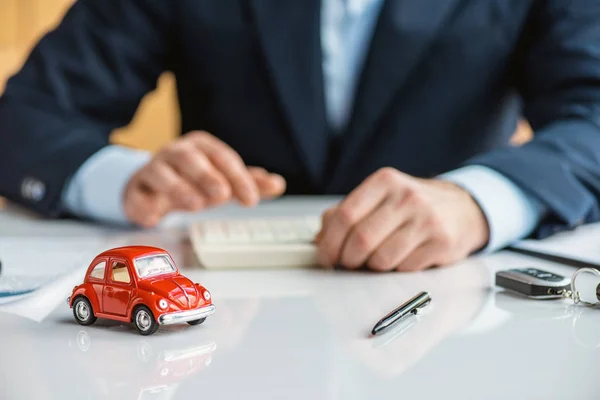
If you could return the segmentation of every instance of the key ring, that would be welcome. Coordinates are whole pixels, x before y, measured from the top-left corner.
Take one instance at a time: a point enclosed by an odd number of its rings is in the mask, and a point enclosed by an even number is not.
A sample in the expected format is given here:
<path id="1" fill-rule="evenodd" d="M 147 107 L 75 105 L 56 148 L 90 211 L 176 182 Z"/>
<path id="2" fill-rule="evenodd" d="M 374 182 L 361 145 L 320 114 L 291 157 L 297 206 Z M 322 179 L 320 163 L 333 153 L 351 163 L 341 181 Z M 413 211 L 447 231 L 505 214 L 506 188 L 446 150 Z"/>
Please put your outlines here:
<path id="1" fill-rule="evenodd" d="M 594 268 L 584 267 L 586 268 L 581 268 L 576 271 L 573 275 L 571 281 L 571 291 L 566 295 L 573 300 L 575 304 L 581 303 L 585 305 L 593 307 L 599 305 L 600 301 L 597 301 L 593 303 L 581 300 L 580 293 L 576 290 L 575 283 L 577 276 L 581 273 L 586 272 L 591 273 L 600 278 L 600 271 Z"/>

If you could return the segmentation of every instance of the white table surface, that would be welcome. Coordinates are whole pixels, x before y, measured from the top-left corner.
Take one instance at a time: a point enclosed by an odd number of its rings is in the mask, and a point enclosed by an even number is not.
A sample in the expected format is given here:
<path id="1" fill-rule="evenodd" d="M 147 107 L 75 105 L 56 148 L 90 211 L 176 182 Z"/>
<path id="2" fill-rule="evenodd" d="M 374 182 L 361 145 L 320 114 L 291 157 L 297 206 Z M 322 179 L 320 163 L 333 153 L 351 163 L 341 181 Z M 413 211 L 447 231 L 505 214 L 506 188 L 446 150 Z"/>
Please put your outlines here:
<path id="1" fill-rule="evenodd" d="M 0 305 L 0 399 L 373 399 L 600 399 L 600 309 L 574 306 L 563 300 L 537 301 L 512 297 L 494 288 L 494 271 L 512 267 L 535 266 L 571 276 L 575 269 L 506 252 L 470 259 L 456 265 L 423 272 L 382 274 L 311 269 L 293 270 L 209 271 L 199 268 L 186 238 L 186 224 L 198 217 L 317 214 L 336 199 L 291 198 L 259 206 L 255 211 L 229 207 L 194 216 L 173 216 L 157 229 L 145 232 L 72 221 L 43 221 L 10 208 L 0 211 L 0 255 L 6 275 L 51 276 L 59 272 L 72 271 L 20 303 Z M 160 246 L 170 251 L 183 273 L 209 288 L 218 311 L 201 326 L 182 325 L 163 327 L 151 337 L 140 336 L 132 325 L 100 320 L 88 328 L 76 324 L 65 300 L 73 286 L 81 281 L 83 270 L 96 253 L 114 244 L 144 244 Z M 433 299 L 429 311 L 383 336 L 370 339 L 369 331 L 378 319 L 419 291 L 428 291 Z"/>

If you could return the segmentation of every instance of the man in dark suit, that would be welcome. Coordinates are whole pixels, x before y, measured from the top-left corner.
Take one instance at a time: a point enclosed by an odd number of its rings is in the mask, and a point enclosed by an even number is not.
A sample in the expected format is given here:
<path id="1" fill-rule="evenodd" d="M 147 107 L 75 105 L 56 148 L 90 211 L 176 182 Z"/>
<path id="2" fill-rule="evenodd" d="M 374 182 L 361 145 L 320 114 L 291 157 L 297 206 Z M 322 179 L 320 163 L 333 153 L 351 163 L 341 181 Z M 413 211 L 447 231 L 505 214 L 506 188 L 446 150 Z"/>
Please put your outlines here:
<path id="1" fill-rule="evenodd" d="M 119 221 L 152 227 L 171 210 L 197 210 L 235 200 L 250 206 L 265 197 L 302 193 L 349 194 L 340 204 L 325 213 L 318 240 L 322 265 L 367 266 L 377 270 L 416 269 L 454 262 L 476 251 L 493 251 L 527 235 L 544 236 L 599 219 L 600 163 L 600 3 L 596 0 L 169 0 L 79 0 L 58 28 L 41 39 L 21 71 L 9 81 L 0 103 L 0 194 L 49 217 L 71 214 L 102 221 Z M 142 97 L 154 88 L 158 77 L 167 70 L 175 73 L 182 116 L 182 137 L 154 155 L 107 144 L 110 132 L 129 123 Z M 527 118 L 536 133 L 533 141 L 519 148 L 507 145 L 521 114 Z"/>

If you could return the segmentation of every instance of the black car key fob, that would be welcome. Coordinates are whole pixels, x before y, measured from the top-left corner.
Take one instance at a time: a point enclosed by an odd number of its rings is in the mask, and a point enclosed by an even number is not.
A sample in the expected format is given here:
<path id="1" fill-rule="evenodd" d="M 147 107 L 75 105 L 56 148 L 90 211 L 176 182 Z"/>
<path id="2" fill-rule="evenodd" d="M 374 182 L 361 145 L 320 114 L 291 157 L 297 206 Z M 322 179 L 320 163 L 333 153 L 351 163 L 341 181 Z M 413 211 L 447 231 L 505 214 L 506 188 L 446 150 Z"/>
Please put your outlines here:
<path id="1" fill-rule="evenodd" d="M 508 291 L 530 298 L 537 299 L 550 299 L 565 298 L 564 294 L 570 290 L 570 279 L 566 277 L 547 271 L 534 268 L 518 268 L 496 272 L 496 285 L 503 288 Z"/>

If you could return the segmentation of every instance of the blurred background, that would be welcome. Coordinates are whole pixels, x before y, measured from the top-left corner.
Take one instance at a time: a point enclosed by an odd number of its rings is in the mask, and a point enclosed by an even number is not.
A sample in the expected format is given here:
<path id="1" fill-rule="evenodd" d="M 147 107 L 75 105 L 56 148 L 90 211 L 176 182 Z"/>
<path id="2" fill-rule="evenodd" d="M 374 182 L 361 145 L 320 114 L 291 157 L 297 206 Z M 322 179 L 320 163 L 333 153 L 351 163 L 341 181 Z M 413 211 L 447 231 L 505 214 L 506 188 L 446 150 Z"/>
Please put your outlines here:
<path id="1" fill-rule="evenodd" d="M 28 53 L 42 35 L 50 29 L 55 27 L 74 0 L 0 0 L 0 94 L 3 92 L 6 80 L 20 68 Z M 174 79 L 171 74 L 166 74 L 161 77 L 157 90 L 147 96 L 142 102 L 135 117 L 130 125 L 114 133 L 112 141 L 132 147 L 155 151 L 171 140 L 178 134 L 179 124 L 179 115 L 175 90 Z M 521 143 L 528 140 L 531 135 L 528 125 L 523 122 L 515 134 L 514 143 Z"/>
<path id="2" fill-rule="evenodd" d="M 7 79 L 20 68 L 32 47 L 42 35 L 59 23 L 68 8 L 75 0 L 0 0 L 0 94 L 3 92 Z M 179 118 L 173 76 L 166 73 L 160 80 L 158 89 L 146 97 L 141 104 L 138 112 L 130 125 L 116 132 L 113 136 L 113 141 L 133 147 L 155 151 L 177 135 L 179 124 Z"/>

